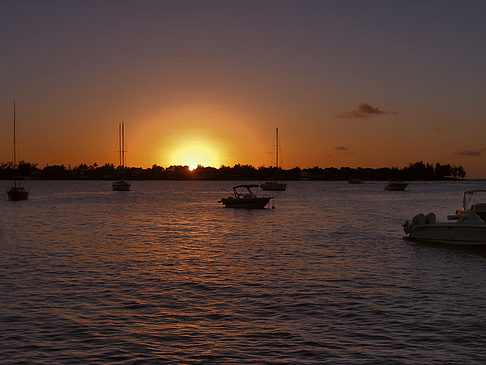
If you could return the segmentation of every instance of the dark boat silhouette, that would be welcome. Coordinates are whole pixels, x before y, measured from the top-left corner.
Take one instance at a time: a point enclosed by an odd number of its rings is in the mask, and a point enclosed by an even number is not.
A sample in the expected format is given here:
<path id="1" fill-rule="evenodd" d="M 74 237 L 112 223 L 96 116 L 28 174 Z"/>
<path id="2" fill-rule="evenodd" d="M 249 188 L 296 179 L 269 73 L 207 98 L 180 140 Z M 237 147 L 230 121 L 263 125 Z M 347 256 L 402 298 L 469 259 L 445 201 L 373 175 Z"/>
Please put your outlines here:
<path id="1" fill-rule="evenodd" d="M 273 197 L 268 196 L 266 197 L 257 197 L 251 189 L 254 188 L 258 188 L 258 185 L 252 184 L 248 184 L 246 185 L 238 185 L 233 187 L 233 196 L 219 200 L 218 202 L 223 204 L 226 207 L 236 208 L 257 209 L 261 209 L 265 207 Z"/>

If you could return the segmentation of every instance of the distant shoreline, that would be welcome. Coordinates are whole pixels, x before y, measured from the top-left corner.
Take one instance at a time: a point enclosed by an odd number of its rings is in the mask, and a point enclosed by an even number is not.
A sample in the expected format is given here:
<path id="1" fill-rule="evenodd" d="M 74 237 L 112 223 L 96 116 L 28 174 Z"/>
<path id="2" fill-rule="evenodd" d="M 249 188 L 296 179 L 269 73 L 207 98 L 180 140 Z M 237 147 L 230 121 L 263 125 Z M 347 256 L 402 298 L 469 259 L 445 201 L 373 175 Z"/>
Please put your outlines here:
<path id="1" fill-rule="evenodd" d="M 295 181 L 347 181 L 351 180 L 372 181 L 384 181 L 392 179 L 397 179 L 407 181 L 424 181 L 461 180 L 465 178 L 466 173 L 462 166 L 425 163 L 420 161 L 401 168 L 358 168 L 342 167 L 338 168 L 330 167 L 324 168 L 318 167 L 285 169 L 273 167 L 260 167 L 256 168 L 251 165 L 222 166 L 219 168 L 199 166 L 192 170 L 187 166 L 176 165 L 165 168 L 154 164 L 151 168 L 128 167 L 124 168 L 109 163 L 102 166 L 82 164 L 73 168 L 62 165 L 49 165 L 41 169 L 36 164 L 23 162 L 16 166 L 11 163 L 0 164 L 0 179 L 7 180 L 19 179 L 46 180 L 114 180 L 122 178 L 128 180 L 204 180 L 227 181 L 261 181 L 272 180 Z"/>

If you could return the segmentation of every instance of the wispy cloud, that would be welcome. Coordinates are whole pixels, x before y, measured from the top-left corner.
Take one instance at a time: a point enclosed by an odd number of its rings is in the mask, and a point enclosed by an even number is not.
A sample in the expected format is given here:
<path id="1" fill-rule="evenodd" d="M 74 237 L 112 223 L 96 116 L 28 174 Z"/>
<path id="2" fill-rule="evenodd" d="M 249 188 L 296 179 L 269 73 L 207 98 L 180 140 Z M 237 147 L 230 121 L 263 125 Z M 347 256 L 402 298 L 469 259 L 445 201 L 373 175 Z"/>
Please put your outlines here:
<path id="1" fill-rule="evenodd" d="M 398 114 L 397 112 L 391 111 L 386 111 L 382 110 L 377 107 L 374 107 L 364 102 L 361 102 L 356 109 L 349 112 L 346 112 L 336 115 L 337 118 L 352 119 L 369 119 L 372 115 L 393 114 Z"/>
<path id="2" fill-rule="evenodd" d="M 466 150 L 456 151 L 455 154 L 456 156 L 469 157 L 476 157 L 481 156 L 482 152 L 486 151 L 484 150 L 486 149 L 477 149 L 473 150 Z"/>
<path id="3" fill-rule="evenodd" d="M 351 148 L 343 146 L 338 146 L 334 147 L 334 150 L 339 151 L 337 152 L 343 153 L 349 155 L 353 155 L 353 151 L 352 153 Z"/>

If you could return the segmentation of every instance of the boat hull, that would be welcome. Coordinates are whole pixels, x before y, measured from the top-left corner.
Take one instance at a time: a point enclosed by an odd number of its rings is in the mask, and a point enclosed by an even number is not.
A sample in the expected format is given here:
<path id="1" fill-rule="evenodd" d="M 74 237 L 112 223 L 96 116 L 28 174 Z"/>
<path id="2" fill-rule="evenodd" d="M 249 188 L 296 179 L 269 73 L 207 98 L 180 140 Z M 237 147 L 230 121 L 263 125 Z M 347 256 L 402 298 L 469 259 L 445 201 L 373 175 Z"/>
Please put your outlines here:
<path id="1" fill-rule="evenodd" d="M 237 199 L 231 197 L 229 198 L 222 198 L 221 201 L 226 208 L 231 208 L 254 209 L 263 209 L 269 202 L 271 198 L 269 197 L 265 197 L 246 199 L 247 198 Z"/>
<path id="2" fill-rule="evenodd" d="M 130 191 L 130 189 L 131 185 L 128 183 L 124 181 L 119 181 L 117 182 L 113 182 L 112 185 L 113 191 Z"/>
<path id="3" fill-rule="evenodd" d="M 12 201 L 27 200 L 29 196 L 29 192 L 23 189 L 24 188 L 21 189 L 12 187 L 12 188 L 7 191 L 8 200 Z"/>
<path id="4" fill-rule="evenodd" d="M 486 225 L 468 225 L 449 223 L 437 224 L 427 224 L 414 226 L 406 238 L 411 240 L 446 244 L 463 245 L 486 245 Z"/>
<path id="5" fill-rule="evenodd" d="M 390 183 L 385 186 L 385 190 L 392 191 L 404 191 L 408 185 L 407 183 Z"/>
<path id="6" fill-rule="evenodd" d="M 272 182 L 268 182 L 261 184 L 260 187 L 262 190 L 269 191 L 285 191 L 287 186 L 288 185 L 284 183 Z"/>

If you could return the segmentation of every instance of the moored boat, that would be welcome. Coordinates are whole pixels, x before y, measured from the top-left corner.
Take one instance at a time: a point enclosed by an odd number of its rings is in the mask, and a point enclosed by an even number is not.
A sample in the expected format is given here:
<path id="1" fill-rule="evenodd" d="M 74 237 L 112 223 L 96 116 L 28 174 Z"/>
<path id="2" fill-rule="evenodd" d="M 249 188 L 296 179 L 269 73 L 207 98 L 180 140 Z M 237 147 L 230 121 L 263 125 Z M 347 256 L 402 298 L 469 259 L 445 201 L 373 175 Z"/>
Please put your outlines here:
<path id="1" fill-rule="evenodd" d="M 260 185 L 260 187 L 262 190 L 269 191 L 286 191 L 287 184 L 283 183 L 279 183 L 278 181 L 269 181 Z"/>
<path id="2" fill-rule="evenodd" d="M 426 215 L 420 214 L 416 215 L 411 222 L 407 221 L 402 226 L 406 234 L 408 239 L 419 241 L 461 245 L 486 245 L 486 203 L 480 203 L 470 204 L 471 200 L 481 193 L 486 193 L 486 190 L 471 190 L 463 193 L 463 205 L 461 210 L 456 211 L 456 214 L 447 216 L 449 222 L 436 222 L 436 217 L 434 213 L 430 213 Z"/>
<path id="3" fill-rule="evenodd" d="M 278 182 L 278 180 L 273 180 L 275 181 L 269 181 L 259 185 L 262 190 L 269 191 L 285 191 L 287 186 L 287 184 Z M 280 145 L 279 141 L 278 128 L 276 128 L 276 141 L 275 145 L 276 151 L 276 168 L 278 172 L 279 170 L 279 149 Z"/>
<path id="4" fill-rule="evenodd" d="M 131 185 L 123 179 L 125 172 L 125 130 L 123 122 L 119 124 L 119 133 L 118 137 L 119 147 L 119 168 L 121 171 L 121 179 L 118 181 L 112 183 L 112 189 L 115 191 L 130 191 Z"/>
<path id="5" fill-rule="evenodd" d="M 130 187 L 131 187 L 130 183 L 127 182 L 123 180 L 121 180 L 112 183 L 112 187 L 114 191 L 130 191 Z"/>
<path id="6" fill-rule="evenodd" d="M 8 200 L 12 201 L 27 200 L 29 196 L 29 192 L 19 183 L 14 179 L 14 183 L 7 191 Z M 16 130 L 15 103 L 15 99 L 14 102 L 13 125 L 13 167 L 15 168 L 17 167 L 16 160 Z"/>
<path id="7" fill-rule="evenodd" d="M 22 186 L 16 182 L 14 182 L 14 185 L 7 190 L 7 192 L 8 200 L 13 201 L 23 200 L 27 200 L 29 196 L 29 192 Z"/>
<path id="8" fill-rule="evenodd" d="M 397 179 L 391 179 L 387 184 L 384 189 L 390 191 L 404 191 L 408 185 L 408 183 L 402 181 Z"/>
<path id="9" fill-rule="evenodd" d="M 233 187 L 233 196 L 219 200 L 218 203 L 222 203 L 226 207 L 236 208 L 255 209 L 264 209 L 273 197 L 269 196 L 263 197 L 257 197 L 251 188 L 256 188 L 259 186 L 255 184 L 246 184 L 244 185 L 238 185 Z"/>

